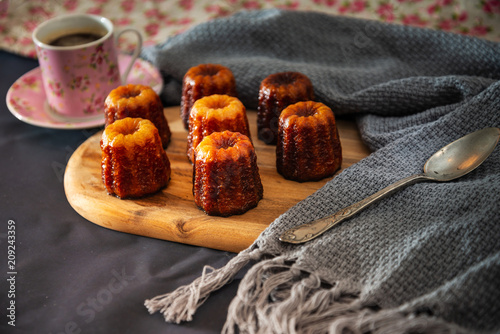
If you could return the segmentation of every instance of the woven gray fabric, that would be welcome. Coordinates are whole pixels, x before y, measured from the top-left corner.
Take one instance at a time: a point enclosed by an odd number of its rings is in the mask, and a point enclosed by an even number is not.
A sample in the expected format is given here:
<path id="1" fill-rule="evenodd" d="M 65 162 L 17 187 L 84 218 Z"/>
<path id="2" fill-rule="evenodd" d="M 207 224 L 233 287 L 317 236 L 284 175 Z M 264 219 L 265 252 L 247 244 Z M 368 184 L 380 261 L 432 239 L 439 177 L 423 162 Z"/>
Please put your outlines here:
<path id="1" fill-rule="evenodd" d="M 195 310 L 209 294 L 230 280 L 246 263 L 253 261 L 229 309 L 225 332 L 300 333 L 341 332 L 347 328 L 356 333 L 461 332 L 500 332 L 500 149 L 496 149 L 486 162 L 471 174 L 450 183 L 419 183 L 390 196 L 311 242 L 299 246 L 280 243 L 278 236 L 288 228 L 331 214 L 406 176 L 420 172 L 427 158 L 444 145 L 468 133 L 482 128 L 500 125 L 500 44 L 441 32 L 309 12 L 267 10 L 242 13 L 198 26 L 157 46 L 144 49 L 143 56 L 161 69 L 166 81 L 163 98 L 170 103 L 179 103 L 182 77 L 190 67 L 203 63 L 218 63 L 229 67 L 235 75 L 239 97 L 248 108 L 256 108 L 260 81 L 270 74 L 282 71 L 300 71 L 311 79 L 318 100 L 330 106 L 337 115 L 355 114 L 363 139 L 373 151 L 370 156 L 343 171 L 314 194 L 293 207 L 273 222 L 250 248 L 239 254 L 225 267 L 214 270 L 206 267 L 202 277 L 190 285 L 146 302 L 150 312 L 161 311 L 169 322 L 190 320 Z"/>

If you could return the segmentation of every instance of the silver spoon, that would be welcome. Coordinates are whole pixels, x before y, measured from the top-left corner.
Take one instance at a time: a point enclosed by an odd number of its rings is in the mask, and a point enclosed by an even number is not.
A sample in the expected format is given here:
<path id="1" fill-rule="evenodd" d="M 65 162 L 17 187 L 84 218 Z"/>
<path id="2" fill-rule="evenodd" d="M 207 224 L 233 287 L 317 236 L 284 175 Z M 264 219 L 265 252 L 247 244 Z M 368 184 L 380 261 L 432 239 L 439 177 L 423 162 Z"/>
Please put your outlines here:
<path id="1" fill-rule="evenodd" d="M 298 226 L 288 230 L 281 235 L 279 240 L 289 243 L 298 244 L 306 242 L 319 236 L 337 224 L 347 219 L 356 214 L 371 204 L 397 191 L 406 186 L 423 181 L 449 181 L 463 176 L 470 172 L 483 163 L 496 147 L 500 137 L 500 128 L 491 127 L 476 131 L 465 136 L 445 146 L 435 153 L 428 159 L 423 168 L 423 173 L 410 176 L 402 179 L 394 183 L 366 198 L 339 211 L 333 215 Z"/>

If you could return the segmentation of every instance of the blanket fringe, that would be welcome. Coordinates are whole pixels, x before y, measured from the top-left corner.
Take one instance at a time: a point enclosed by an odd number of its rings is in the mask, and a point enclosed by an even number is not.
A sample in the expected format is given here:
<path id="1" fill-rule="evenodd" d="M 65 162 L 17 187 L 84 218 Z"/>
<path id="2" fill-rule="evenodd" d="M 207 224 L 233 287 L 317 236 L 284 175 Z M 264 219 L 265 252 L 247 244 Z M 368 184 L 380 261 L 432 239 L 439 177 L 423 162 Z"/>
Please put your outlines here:
<path id="1" fill-rule="evenodd" d="M 361 305 L 358 300 L 359 291 L 358 287 L 339 283 L 331 285 L 321 281 L 319 275 L 304 272 L 294 266 L 294 260 L 283 257 L 278 257 L 262 261 L 254 265 L 240 283 L 237 295 L 230 304 L 227 319 L 222 332 L 227 334 L 238 333 L 327 333 L 332 320 L 337 317 L 360 309 Z"/>
<path id="2" fill-rule="evenodd" d="M 145 306 L 151 314 L 159 311 L 164 315 L 165 321 L 179 323 L 183 321 L 191 321 L 193 315 L 196 311 L 198 307 L 202 305 L 208 297 L 210 293 L 219 289 L 232 280 L 237 273 L 248 263 L 253 259 L 257 259 L 260 255 L 259 249 L 248 249 L 243 251 L 233 258 L 222 268 L 216 269 L 210 266 L 205 266 L 201 276 L 188 285 L 182 286 L 172 292 L 157 296 L 144 302 Z"/>
<path id="3" fill-rule="evenodd" d="M 252 267 L 240 283 L 237 295 L 230 304 L 226 322 L 222 332 L 226 334 L 242 333 L 264 333 L 268 334 L 297 333 L 324 333 L 331 334 L 350 333 L 354 334 L 371 333 L 389 334 L 404 333 L 467 333 L 461 328 L 434 317 L 422 315 L 416 316 L 399 308 L 384 310 L 379 310 L 376 306 L 370 307 L 360 300 L 361 286 L 348 284 L 344 282 L 326 283 L 322 281 L 319 275 L 299 269 L 293 260 L 282 256 L 271 259 L 263 260 Z"/>
<path id="4" fill-rule="evenodd" d="M 259 249 L 247 249 L 229 261 L 224 267 L 217 269 L 205 265 L 202 275 L 190 284 L 180 287 L 174 291 L 145 301 L 145 305 L 150 313 L 161 312 L 167 322 L 191 321 L 193 315 L 213 291 L 218 290 L 234 278 L 241 269 L 252 260 L 260 260 L 246 274 L 240 283 L 237 294 L 229 306 L 227 318 L 222 331 L 225 334 L 243 333 L 261 334 L 303 333 L 320 334 L 341 334 L 345 333 L 360 334 L 391 334 L 422 333 L 454 334 L 471 333 L 456 325 L 448 323 L 438 318 L 424 315 L 416 315 L 402 306 L 398 308 L 381 310 L 375 306 L 371 307 L 361 301 L 361 286 L 349 284 L 344 281 L 329 283 L 322 281 L 319 274 L 300 269 L 293 258 L 282 256 L 266 259 Z"/>

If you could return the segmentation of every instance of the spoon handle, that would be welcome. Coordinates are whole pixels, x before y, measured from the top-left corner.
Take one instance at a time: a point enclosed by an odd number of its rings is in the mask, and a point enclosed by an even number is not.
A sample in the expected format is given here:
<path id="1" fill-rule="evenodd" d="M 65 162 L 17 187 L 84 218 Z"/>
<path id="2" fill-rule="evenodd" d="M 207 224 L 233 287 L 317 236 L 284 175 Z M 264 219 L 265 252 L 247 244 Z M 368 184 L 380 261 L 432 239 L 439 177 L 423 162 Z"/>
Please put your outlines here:
<path id="1" fill-rule="evenodd" d="M 402 179 L 371 195 L 358 202 L 338 211 L 334 214 L 290 229 L 284 232 L 279 239 L 280 241 L 295 244 L 303 243 L 311 240 L 319 236 L 340 222 L 351 217 L 375 202 L 409 185 L 426 180 L 433 180 L 423 174 L 416 174 Z"/>

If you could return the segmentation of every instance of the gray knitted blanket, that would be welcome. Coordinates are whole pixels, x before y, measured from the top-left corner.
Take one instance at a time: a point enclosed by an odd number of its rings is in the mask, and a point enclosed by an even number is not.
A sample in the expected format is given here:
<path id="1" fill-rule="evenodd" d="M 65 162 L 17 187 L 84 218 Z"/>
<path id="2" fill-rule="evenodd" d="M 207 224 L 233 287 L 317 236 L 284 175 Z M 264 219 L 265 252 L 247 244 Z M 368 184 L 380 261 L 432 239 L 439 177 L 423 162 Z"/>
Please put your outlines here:
<path id="1" fill-rule="evenodd" d="M 161 69 L 166 82 L 163 98 L 173 104 L 179 104 L 182 77 L 190 67 L 202 63 L 218 63 L 229 67 L 235 75 L 239 97 L 248 108 L 256 108 L 260 81 L 270 74 L 282 71 L 300 71 L 311 79 L 318 100 L 328 105 L 339 115 L 354 114 L 364 141 L 374 151 L 370 156 L 343 171 L 314 194 L 291 208 L 271 224 L 250 248 L 240 253 L 221 269 L 204 268 L 202 276 L 189 285 L 145 302 L 150 312 L 161 311 L 169 322 L 189 321 L 210 293 L 226 284 L 248 263 L 252 265 L 240 283 L 238 293 L 230 305 L 224 331 L 230 333 L 427 333 L 500 332 L 500 148 L 496 149 L 486 162 L 469 175 L 448 183 L 420 183 L 409 187 L 377 203 L 318 238 L 303 245 L 284 244 L 277 239 L 286 229 L 333 213 L 404 177 L 421 172 L 425 160 L 442 146 L 468 133 L 485 127 L 500 126 L 500 44 L 441 32 L 309 12 L 267 10 L 242 13 L 198 26 L 157 46 L 144 49 L 143 56 Z"/>

